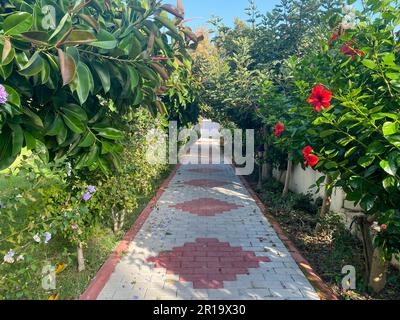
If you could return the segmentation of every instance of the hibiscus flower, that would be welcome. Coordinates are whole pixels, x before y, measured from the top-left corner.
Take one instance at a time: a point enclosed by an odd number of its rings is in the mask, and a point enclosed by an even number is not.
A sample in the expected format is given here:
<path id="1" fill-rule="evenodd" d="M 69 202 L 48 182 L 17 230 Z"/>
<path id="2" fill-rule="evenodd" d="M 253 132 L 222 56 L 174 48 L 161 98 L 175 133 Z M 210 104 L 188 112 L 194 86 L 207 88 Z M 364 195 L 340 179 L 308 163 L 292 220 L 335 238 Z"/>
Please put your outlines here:
<path id="1" fill-rule="evenodd" d="M 311 167 L 313 167 L 317 165 L 319 161 L 319 159 L 317 156 L 310 154 L 314 151 L 313 150 L 310 146 L 308 146 L 303 149 L 303 154 L 305 159 L 305 163 L 306 167 L 308 165 Z"/>
<path id="2" fill-rule="evenodd" d="M 331 37 L 328 42 L 330 46 L 339 36 L 340 35 L 336 32 L 335 31 Z"/>
<path id="3" fill-rule="evenodd" d="M 343 47 L 342 47 L 341 51 L 344 55 L 351 56 L 353 60 L 356 58 L 356 55 L 360 56 L 360 57 L 365 55 L 363 51 L 356 49 L 351 46 L 354 42 L 352 41 L 347 41 Z"/>
<path id="4" fill-rule="evenodd" d="M 280 123 L 277 123 L 275 127 L 273 128 L 276 136 L 279 137 L 280 137 L 282 133 L 285 129 L 282 123 L 278 122 Z"/>
<path id="5" fill-rule="evenodd" d="M 314 109 L 318 112 L 322 112 L 322 107 L 327 108 L 331 106 L 332 94 L 329 90 L 326 90 L 323 85 L 318 85 L 313 88 L 311 95 L 307 101 L 307 103 L 312 104 L 313 104 Z"/>

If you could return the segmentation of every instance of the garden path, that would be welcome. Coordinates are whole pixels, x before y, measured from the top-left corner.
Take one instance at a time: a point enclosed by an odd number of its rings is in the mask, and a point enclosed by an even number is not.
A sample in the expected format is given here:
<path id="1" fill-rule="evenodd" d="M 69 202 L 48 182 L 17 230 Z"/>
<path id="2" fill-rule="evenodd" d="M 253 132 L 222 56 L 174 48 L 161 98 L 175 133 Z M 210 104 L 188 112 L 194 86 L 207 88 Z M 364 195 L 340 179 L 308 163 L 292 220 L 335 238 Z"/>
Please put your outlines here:
<path id="1" fill-rule="evenodd" d="M 144 212 L 118 249 L 119 253 L 113 255 L 101 269 L 82 299 L 116 300 L 140 300 L 144 299 L 157 300 L 191 299 L 202 300 L 241 300 L 245 299 L 282 300 L 293 299 L 298 300 L 319 299 L 318 295 L 297 264 L 269 221 L 263 214 L 256 201 L 238 176 L 232 166 L 227 164 L 188 164 L 179 166 L 172 176 L 165 183 L 151 207 Z M 219 148 L 219 140 L 201 139 L 197 144 L 207 144 L 213 148 Z"/>

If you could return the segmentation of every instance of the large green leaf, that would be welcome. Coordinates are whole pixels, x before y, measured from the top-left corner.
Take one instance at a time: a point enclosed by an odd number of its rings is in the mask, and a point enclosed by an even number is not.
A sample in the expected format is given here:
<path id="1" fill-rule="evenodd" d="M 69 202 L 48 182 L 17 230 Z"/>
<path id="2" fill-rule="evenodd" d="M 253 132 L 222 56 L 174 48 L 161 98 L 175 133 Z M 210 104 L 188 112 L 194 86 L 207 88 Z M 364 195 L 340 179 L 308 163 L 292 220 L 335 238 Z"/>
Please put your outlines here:
<path id="1" fill-rule="evenodd" d="M 395 135 L 393 134 L 399 133 L 399 127 L 397 122 L 387 122 L 385 123 L 384 124 L 382 128 L 383 132 L 383 134 L 386 136 Z"/>
<path id="2" fill-rule="evenodd" d="M 18 156 L 20 153 L 23 146 L 24 138 L 23 130 L 22 129 L 20 125 L 14 124 L 9 124 L 9 125 L 12 130 L 12 150 L 11 155 L 14 156 Z"/>
<path id="3" fill-rule="evenodd" d="M 94 127 L 95 130 L 98 131 L 98 135 L 111 140 L 119 140 L 123 139 L 125 135 L 124 134 L 123 132 L 114 128 L 102 128 Z"/>
<path id="4" fill-rule="evenodd" d="M 62 107 L 61 110 L 66 114 L 74 117 L 84 122 L 87 122 L 88 119 L 86 111 L 81 107 L 77 105 L 73 104 L 69 104 L 65 107 Z"/>
<path id="5" fill-rule="evenodd" d="M 80 147 L 84 147 L 84 148 L 92 146 L 96 141 L 96 137 L 89 129 L 86 134 L 82 137 L 82 140 L 78 146 Z"/>
<path id="6" fill-rule="evenodd" d="M 8 97 L 7 101 L 15 106 L 20 107 L 21 105 L 20 95 L 11 87 L 11 86 L 5 85 L 4 86 L 9 96 Z"/>
<path id="7" fill-rule="evenodd" d="M 97 41 L 91 42 L 90 45 L 104 49 L 110 50 L 114 49 L 117 45 L 117 41 L 113 35 L 107 31 L 103 29 L 102 29 L 98 32 L 97 37 Z"/>
<path id="8" fill-rule="evenodd" d="M 3 25 L 3 29 L 6 35 L 18 35 L 29 30 L 32 26 L 33 21 L 32 16 L 30 13 L 26 12 L 18 12 L 8 16 L 4 21 Z"/>
<path id="9" fill-rule="evenodd" d="M 43 67 L 43 60 L 38 51 L 36 51 L 29 60 L 27 64 L 20 70 L 19 71 L 20 74 L 26 76 L 33 76 L 41 72 Z"/>
<path id="10" fill-rule="evenodd" d="M 109 71 L 105 65 L 99 62 L 94 61 L 93 60 L 92 65 L 96 72 L 101 82 L 103 89 L 105 93 L 108 93 L 111 87 L 111 82 L 110 75 Z"/>
<path id="11" fill-rule="evenodd" d="M 81 105 L 83 105 L 86 101 L 94 85 L 94 81 L 90 70 L 87 66 L 87 65 L 82 62 L 78 62 L 76 81 L 73 86 L 75 88 Z"/>
<path id="12" fill-rule="evenodd" d="M 61 116 L 60 115 L 56 115 L 51 125 L 48 129 L 46 133 L 46 135 L 51 136 L 56 136 L 60 134 L 64 127 L 64 123 Z"/>
<path id="13" fill-rule="evenodd" d="M 77 118 L 73 116 L 68 114 L 68 115 L 64 113 L 63 115 L 62 115 L 66 125 L 71 129 L 74 133 L 81 134 L 85 131 L 86 128 L 84 122 Z"/>

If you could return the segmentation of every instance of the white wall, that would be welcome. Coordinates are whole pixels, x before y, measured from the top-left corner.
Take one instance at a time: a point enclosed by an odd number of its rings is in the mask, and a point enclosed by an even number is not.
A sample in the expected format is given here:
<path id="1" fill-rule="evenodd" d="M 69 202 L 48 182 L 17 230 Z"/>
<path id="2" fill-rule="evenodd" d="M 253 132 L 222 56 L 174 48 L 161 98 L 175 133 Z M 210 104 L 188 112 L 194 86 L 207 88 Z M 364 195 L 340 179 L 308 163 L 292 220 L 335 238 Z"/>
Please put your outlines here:
<path id="1" fill-rule="evenodd" d="M 312 194 L 314 199 L 324 196 L 324 186 L 321 187 L 320 192 L 316 194 L 317 188 L 311 188 L 312 185 L 315 185 L 319 178 L 323 176 L 321 173 L 309 168 L 304 169 L 299 165 L 295 165 L 293 168 L 289 188 L 292 192 L 305 194 L 310 193 Z M 336 187 L 331 198 L 331 211 L 339 213 L 343 216 L 343 220 L 347 227 L 349 228 L 355 216 L 363 214 L 361 206 L 357 206 L 352 202 L 347 201 L 345 192 L 339 188 Z M 275 178 L 283 183 L 285 183 L 286 171 L 281 172 L 275 169 L 273 172 L 274 179 Z M 392 263 L 400 269 L 400 256 L 397 261 L 394 257 Z"/>

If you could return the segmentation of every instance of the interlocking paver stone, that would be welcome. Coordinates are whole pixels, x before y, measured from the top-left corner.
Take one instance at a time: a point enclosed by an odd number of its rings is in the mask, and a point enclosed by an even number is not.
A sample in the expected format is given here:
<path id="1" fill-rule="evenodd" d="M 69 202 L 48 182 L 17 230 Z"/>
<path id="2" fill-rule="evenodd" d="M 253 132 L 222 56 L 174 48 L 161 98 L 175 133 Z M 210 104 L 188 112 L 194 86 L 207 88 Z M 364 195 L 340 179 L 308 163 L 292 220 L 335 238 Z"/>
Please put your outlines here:
<path id="1" fill-rule="evenodd" d="M 128 250 L 122 257 L 108 281 L 97 298 L 103 300 L 132 300 L 183 299 L 187 300 L 226 299 L 263 299 L 267 300 L 298 299 L 318 299 L 318 295 L 293 259 L 288 251 L 239 178 L 230 164 L 212 164 L 206 159 L 205 164 L 192 164 L 189 158 L 178 170 L 147 219 L 130 244 Z M 203 140 L 201 144 L 210 144 L 213 149 L 219 148 L 219 142 Z"/>

